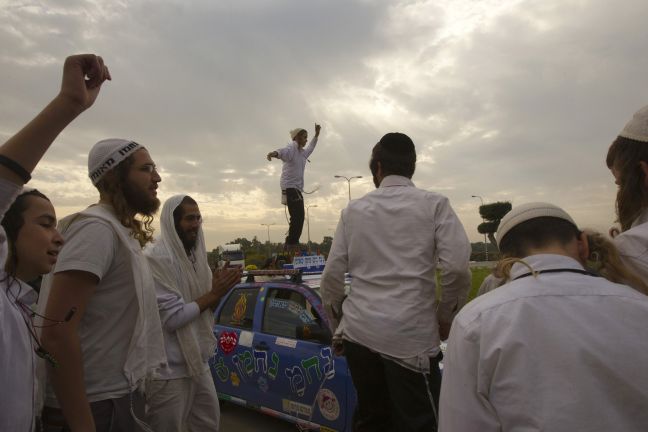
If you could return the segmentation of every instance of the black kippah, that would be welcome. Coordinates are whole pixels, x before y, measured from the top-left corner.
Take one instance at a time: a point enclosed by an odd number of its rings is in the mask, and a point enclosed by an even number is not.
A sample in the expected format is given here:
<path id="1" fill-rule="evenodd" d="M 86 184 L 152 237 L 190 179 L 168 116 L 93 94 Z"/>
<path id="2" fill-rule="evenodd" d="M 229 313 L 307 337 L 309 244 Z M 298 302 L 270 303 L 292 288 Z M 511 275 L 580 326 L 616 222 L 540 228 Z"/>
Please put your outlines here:
<path id="1" fill-rule="evenodd" d="M 6 156 L 0 154 L 0 164 L 10 170 L 22 179 L 25 184 L 32 178 L 29 172 L 14 160 Z"/>
<path id="2" fill-rule="evenodd" d="M 404 154 L 415 153 L 415 147 L 413 141 L 406 135 L 402 133 L 396 132 L 391 132 L 393 133 L 388 133 L 381 138 L 380 143 L 383 149 L 392 154 Z"/>

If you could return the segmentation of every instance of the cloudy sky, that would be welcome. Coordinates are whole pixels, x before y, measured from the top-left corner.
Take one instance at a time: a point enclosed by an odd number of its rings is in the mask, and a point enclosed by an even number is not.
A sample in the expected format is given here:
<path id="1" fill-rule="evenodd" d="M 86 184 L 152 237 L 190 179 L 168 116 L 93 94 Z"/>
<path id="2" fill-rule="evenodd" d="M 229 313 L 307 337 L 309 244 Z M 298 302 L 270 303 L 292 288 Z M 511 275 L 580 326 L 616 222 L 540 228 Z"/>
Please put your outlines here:
<path id="1" fill-rule="evenodd" d="M 0 1 L 0 140 L 11 136 L 57 93 L 64 56 L 87 51 L 103 55 L 114 79 L 105 85 L 95 106 L 75 121 L 61 136 L 34 173 L 33 184 L 52 198 L 60 218 L 97 200 L 87 176 L 86 152 L 98 140 L 110 137 L 130 138 L 148 147 L 161 172 L 160 198 L 187 192 L 201 203 L 209 249 L 238 236 L 268 238 L 264 223 L 276 223 L 270 230 L 271 241 L 280 241 L 288 228 L 284 208 L 280 203 L 280 161 L 267 162 L 265 154 L 288 143 L 290 128 L 306 127 L 312 136 L 315 121 L 323 125 L 320 141 L 306 169 L 305 190 L 320 190 L 308 196 L 312 240 L 331 234 L 348 199 L 346 181 L 335 179 L 334 174 L 364 177 L 351 183 L 353 199 L 373 189 L 368 163 L 371 148 L 385 132 L 400 131 L 409 134 L 416 144 L 419 162 L 413 179 L 417 186 L 447 194 L 473 242 L 480 240 L 477 194 L 486 202 L 509 200 L 516 204 L 540 200 L 554 202 L 569 211 L 580 225 L 607 231 L 614 220 L 615 184 L 604 163 L 608 145 L 635 110 L 648 103 L 647 1 L 571 0 L 516 1 L 500 0 L 407 1 L 385 0 L 182 0 L 170 1 L 120 0 Z"/>

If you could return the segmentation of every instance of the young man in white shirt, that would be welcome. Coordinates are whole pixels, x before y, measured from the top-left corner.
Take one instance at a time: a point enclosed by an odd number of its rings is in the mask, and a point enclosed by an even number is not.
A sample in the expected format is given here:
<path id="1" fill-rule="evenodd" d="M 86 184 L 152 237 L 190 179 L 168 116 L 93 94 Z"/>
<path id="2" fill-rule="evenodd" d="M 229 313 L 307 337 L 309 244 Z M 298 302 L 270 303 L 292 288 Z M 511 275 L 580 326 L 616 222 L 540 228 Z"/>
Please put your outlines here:
<path id="1" fill-rule="evenodd" d="M 304 176 L 305 166 L 309 156 L 315 149 L 321 129 L 321 125 L 315 124 L 315 135 L 307 147 L 308 133 L 305 129 L 297 128 L 290 131 L 292 142 L 285 147 L 269 153 L 266 158 L 270 161 L 274 157 L 283 161 L 282 172 L 280 183 L 282 191 L 282 203 L 284 196 L 290 217 L 288 236 L 285 241 L 285 248 L 291 252 L 298 250 L 300 237 L 302 232 L 305 212 L 303 198 Z"/>
<path id="2" fill-rule="evenodd" d="M 361 198 L 350 202 L 342 212 L 322 279 L 321 290 L 325 305 L 334 318 L 342 320 L 334 331 L 337 339 L 341 339 L 358 397 L 358 406 L 355 417 L 354 431 L 436 431 L 436 413 L 441 378 L 438 364 L 441 358 L 440 341 L 446 337 L 454 315 L 465 302 L 471 279 L 469 268 L 470 245 L 464 229 L 446 198 L 439 194 L 416 188 L 410 179 L 415 171 L 416 155 L 414 144 L 409 137 L 401 133 L 389 133 L 373 148 L 370 167 L 377 189 Z M 441 301 L 437 303 L 435 282 L 437 265 L 441 268 Z M 346 271 L 352 275 L 351 290 L 345 299 L 344 280 Z"/>
<path id="3" fill-rule="evenodd" d="M 207 362 L 216 349 L 216 340 L 213 334 L 213 309 L 227 292 L 241 280 L 242 268 L 217 269 L 213 276 L 208 264 L 200 210 L 195 200 L 185 195 L 176 195 L 165 201 L 161 216 L 161 235 L 154 245 L 145 251 L 153 272 L 161 321 L 163 326 L 168 367 L 150 382 L 147 391 L 147 422 L 155 432 L 218 432 L 220 416 L 218 397 Z"/>
<path id="4" fill-rule="evenodd" d="M 45 316 L 62 316 L 73 307 L 78 311 L 67 325 L 43 328 L 43 346 L 59 360 L 58 368 L 48 368 L 50 387 L 46 393 L 43 423 L 53 430 L 66 423 L 72 431 L 139 431 L 144 418 L 144 397 L 142 391 L 144 382 L 166 363 L 166 358 L 152 275 L 142 248 L 152 240 L 152 219 L 160 204 L 157 195 L 158 184 L 161 180 L 151 156 L 145 148 L 134 141 L 108 138 L 95 144 L 88 156 L 89 177 L 99 192 L 99 202 L 83 211 L 64 218 L 59 225 L 66 242 L 51 277 L 44 280 L 39 306 L 46 307 Z"/>
<path id="5" fill-rule="evenodd" d="M 531 203 L 516 207 L 502 219 L 498 231 L 499 250 L 507 260 L 502 272 L 510 282 L 472 301 L 458 314 L 453 323 L 445 358 L 440 411 L 440 431 L 555 431 L 613 431 L 636 432 L 645 431 L 648 424 L 648 369 L 642 366 L 648 363 L 648 339 L 642 337 L 648 327 L 648 297 L 627 286 L 613 283 L 588 271 L 585 267 L 589 252 L 589 240 L 564 210 L 547 203 Z"/>

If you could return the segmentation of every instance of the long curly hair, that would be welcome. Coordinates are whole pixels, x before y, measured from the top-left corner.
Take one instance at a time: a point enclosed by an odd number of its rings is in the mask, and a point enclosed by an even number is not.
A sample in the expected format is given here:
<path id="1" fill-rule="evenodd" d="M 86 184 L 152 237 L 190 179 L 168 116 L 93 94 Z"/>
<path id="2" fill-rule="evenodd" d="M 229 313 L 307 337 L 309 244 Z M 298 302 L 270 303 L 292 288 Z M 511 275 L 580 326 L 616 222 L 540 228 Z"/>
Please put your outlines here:
<path id="1" fill-rule="evenodd" d="M 139 219 L 137 212 L 128 201 L 125 192 L 129 189 L 128 176 L 134 160 L 131 155 L 116 166 L 116 167 L 105 174 L 96 186 L 100 193 L 101 199 L 109 202 L 112 206 L 121 224 L 130 230 L 131 236 L 137 240 L 142 248 L 148 243 L 153 241 L 153 234 L 154 230 L 152 226 L 153 218 L 152 214 L 140 214 Z"/>
<path id="2" fill-rule="evenodd" d="M 627 231 L 648 205 L 648 189 L 644 172 L 639 164 L 640 160 L 648 163 L 648 143 L 641 142 L 620 136 L 610 146 L 606 159 L 608 169 L 614 168 L 619 174 L 619 187 L 616 198 L 616 207 L 617 215 L 622 231 Z"/>

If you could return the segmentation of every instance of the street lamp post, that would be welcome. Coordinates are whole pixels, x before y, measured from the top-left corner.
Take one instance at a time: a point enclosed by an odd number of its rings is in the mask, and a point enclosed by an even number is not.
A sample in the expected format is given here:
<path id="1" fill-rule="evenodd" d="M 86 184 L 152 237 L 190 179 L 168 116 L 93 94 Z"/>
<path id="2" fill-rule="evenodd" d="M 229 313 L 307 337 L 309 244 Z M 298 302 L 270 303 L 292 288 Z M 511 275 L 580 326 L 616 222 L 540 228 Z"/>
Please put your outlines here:
<path id="1" fill-rule="evenodd" d="M 334 175 L 334 178 L 342 178 L 346 180 L 348 184 L 348 190 L 349 202 L 351 199 L 351 193 L 350 184 L 351 180 L 358 178 L 358 179 L 363 177 L 361 176 L 355 176 L 349 177 L 338 175 Z"/>
<path id="2" fill-rule="evenodd" d="M 275 225 L 275 223 L 261 223 L 262 226 L 266 226 L 267 228 L 268 254 L 268 258 L 272 257 L 271 256 L 270 236 L 269 232 L 270 226 Z"/>
<path id="3" fill-rule="evenodd" d="M 484 233 L 484 244 L 485 260 L 488 261 L 488 250 L 487 239 L 487 235 L 488 234 Z M 479 198 L 482 206 L 484 205 L 484 202 L 481 196 L 477 195 L 472 195 L 471 197 L 475 198 Z M 485 222 L 485 220 L 482 216 L 482 221 Z"/>
<path id="4" fill-rule="evenodd" d="M 310 205 L 306 206 L 307 218 L 307 233 L 308 249 L 309 254 L 310 252 L 311 245 L 310 232 L 309 211 L 309 208 L 314 207 L 318 207 L 315 203 L 314 205 Z"/>

